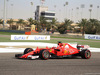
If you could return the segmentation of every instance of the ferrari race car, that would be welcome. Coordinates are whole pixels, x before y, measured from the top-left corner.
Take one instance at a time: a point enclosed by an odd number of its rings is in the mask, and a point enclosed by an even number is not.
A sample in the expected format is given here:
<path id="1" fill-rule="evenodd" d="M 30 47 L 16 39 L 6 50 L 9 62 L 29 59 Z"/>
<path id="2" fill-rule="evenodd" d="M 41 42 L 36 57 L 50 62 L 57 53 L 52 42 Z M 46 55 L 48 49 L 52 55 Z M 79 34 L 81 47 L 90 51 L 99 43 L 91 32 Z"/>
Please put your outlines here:
<path id="1" fill-rule="evenodd" d="M 78 56 L 84 59 L 89 59 L 91 57 L 91 53 L 89 49 L 88 51 L 88 48 L 85 48 L 85 45 L 77 45 L 76 48 L 72 46 L 72 45 L 68 43 L 64 43 L 58 42 L 58 46 L 57 47 L 47 48 L 49 47 L 43 48 L 38 48 L 38 47 L 34 50 L 31 48 L 27 48 L 25 49 L 23 54 L 15 54 L 16 59 L 17 58 L 28 59 L 34 59 L 39 58 L 45 60 L 50 59 L 48 58 L 54 57 L 58 58 L 61 57 L 59 58 L 63 57 L 61 58 L 71 56 L 73 57 L 74 55 L 75 57 Z"/>

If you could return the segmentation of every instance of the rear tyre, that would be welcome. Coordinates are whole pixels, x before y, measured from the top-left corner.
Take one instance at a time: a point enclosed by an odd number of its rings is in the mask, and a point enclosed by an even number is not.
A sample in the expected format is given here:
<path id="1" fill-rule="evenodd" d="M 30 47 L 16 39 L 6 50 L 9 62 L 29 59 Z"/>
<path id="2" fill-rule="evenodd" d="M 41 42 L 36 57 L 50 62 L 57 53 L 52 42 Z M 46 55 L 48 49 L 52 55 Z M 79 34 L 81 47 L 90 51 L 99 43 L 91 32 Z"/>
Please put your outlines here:
<path id="1" fill-rule="evenodd" d="M 24 54 L 26 54 L 34 50 L 31 48 L 27 48 L 24 50 Z"/>
<path id="2" fill-rule="evenodd" d="M 42 60 L 46 60 L 49 59 L 50 55 L 49 51 L 47 50 L 41 50 L 39 54 L 39 58 L 44 59 Z"/>
<path id="3" fill-rule="evenodd" d="M 89 59 L 91 56 L 91 54 L 90 50 L 82 50 L 81 53 L 81 58 L 85 59 Z"/>

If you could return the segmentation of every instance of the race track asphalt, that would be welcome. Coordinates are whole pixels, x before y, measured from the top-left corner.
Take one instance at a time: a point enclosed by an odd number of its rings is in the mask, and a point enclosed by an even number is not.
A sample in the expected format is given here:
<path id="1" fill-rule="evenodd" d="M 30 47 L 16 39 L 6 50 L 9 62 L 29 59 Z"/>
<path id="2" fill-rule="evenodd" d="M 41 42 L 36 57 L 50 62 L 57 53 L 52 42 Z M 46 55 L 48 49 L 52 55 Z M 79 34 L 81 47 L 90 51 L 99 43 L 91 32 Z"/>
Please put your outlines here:
<path id="1" fill-rule="evenodd" d="M 29 60 L 17 59 L 13 56 L 15 56 L 15 53 L 3 53 L 5 54 L 0 54 L 0 75 L 100 75 L 100 53 L 92 53 L 92 55 L 91 59 L 87 59 L 89 60 L 85 59 L 78 58 L 72 59 L 69 58 L 65 59 L 56 59 L 40 60 L 41 59 L 33 60 Z"/>

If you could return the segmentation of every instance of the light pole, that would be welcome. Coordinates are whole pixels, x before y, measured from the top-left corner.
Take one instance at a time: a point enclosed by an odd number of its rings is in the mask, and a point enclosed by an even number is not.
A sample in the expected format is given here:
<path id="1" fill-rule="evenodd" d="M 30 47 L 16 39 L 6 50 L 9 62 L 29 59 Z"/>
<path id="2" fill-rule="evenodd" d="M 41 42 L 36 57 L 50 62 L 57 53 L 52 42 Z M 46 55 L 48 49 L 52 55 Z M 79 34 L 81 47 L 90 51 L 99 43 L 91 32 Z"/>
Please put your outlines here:
<path id="1" fill-rule="evenodd" d="M 60 22 L 62 17 L 61 13 L 61 9 L 59 9 L 60 16 L 59 14 L 60 18 L 59 16 L 60 20 L 59 18 Z"/>
<path id="2" fill-rule="evenodd" d="M 4 12 L 3 17 L 4 15 L 3 25 L 3 29 L 5 29 L 6 19 L 6 0 L 4 0 Z"/>
<path id="3" fill-rule="evenodd" d="M 78 17 L 79 11 L 79 7 L 76 8 L 77 13 L 76 14 L 77 16 L 76 17 L 77 22 L 79 18 Z"/>
<path id="4" fill-rule="evenodd" d="M 40 6 L 43 6 L 45 0 L 40 0 L 42 5 Z"/>
<path id="5" fill-rule="evenodd" d="M 11 4 L 12 8 L 11 13 L 11 17 L 13 20 L 13 4 Z"/>
<path id="6" fill-rule="evenodd" d="M 71 19 L 73 22 L 73 7 L 72 9 L 71 16 L 72 14 Z"/>
<path id="7" fill-rule="evenodd" d="M 7 0 L 6 11 L 6 20 L 8 17 L 8 1 L 10 0 Z"/>
<path id="8" fill-rule="evenodd" d="M 86 6 L 83 4 L 81 4 L 82 11 L 81 12 L 81 20 L 83 17 L 83 8 Z"/>
<path id="9" fill-rule="evenodd" d="M 93 5 L 91 3 L 90 5 L 90 10 L 89 8 L 90 14 L 90 20 L 91 18 L 92 14 L 91 16 L 92 10 Z"/>
<path id="10" fill-rule="evenodd" d="M 69 13 L 68 16 L 69 14 L 69 19 L 71 19 L 71 9 L 69 9 Z"/>
<path id="11" fill-rule="evenodd" d="M 29 2 L 31 3 L 31 17 L 33 17 L 32 13 L 34 12 L 32 12 L 33 2 Z"/>
<path id="12" fill-rule="evenodd" d="M 90 5 L 91 9 L 93 6 L 91 3 Z"/>
<path id="13" fill-rule="evenodd" d="M 90 13 L 90 18 L 91 20 L 91 15 L 92 9 L 89 9 Z"/>
<path id="14" fill-rule="evenodd" d="M 58 6 L 54 5 L 55 11 L 55 19 L 56 17 L 56 7 Z"/>
<path id="15" fill-rule="evenodd" d="M 67 10 L 68 2 L 67 2 L 63 5 L 66 6 L 66 15 L 68 18 L 67 13 L 68 13 Z"/>
<path id="16" fill-rule="evenodd" d="M 97 6 L 97 20 L 98 18 L 98 12 L 99 6 Z"/>

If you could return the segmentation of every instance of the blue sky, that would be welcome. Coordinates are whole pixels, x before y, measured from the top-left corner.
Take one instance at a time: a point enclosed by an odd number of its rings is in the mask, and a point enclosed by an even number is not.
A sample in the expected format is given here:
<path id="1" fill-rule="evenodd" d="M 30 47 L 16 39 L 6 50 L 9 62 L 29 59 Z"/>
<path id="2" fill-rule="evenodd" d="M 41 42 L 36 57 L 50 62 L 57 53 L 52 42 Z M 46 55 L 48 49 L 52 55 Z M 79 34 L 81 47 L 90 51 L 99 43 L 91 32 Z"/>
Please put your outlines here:
<path id="1" fill-rule="evenodd" d="M 81 19 L 81 18 L 85 18 L 89 19 L 90 18 L 90 14 L 89 10 L 90 8 L 90 4 L 92 4 L 93 5 L 91 14 L 91 18 L 99 19 L 100 21 L 100 13 L 99 15 L 100 11 L 100 7 L 99 8 L 98 10 L 97 7 L 98 6 L 100 6 L 100 4 L 100 0 L 45 0 L 44 5 L 44 6 L 48 6 L 48 7 L 50 11 L 54 11 L 56 12 L 56 16 L 57 20 L 61 22 L 64 21 L 65 18 L 68 18 L 76 22 L 77 21 Z M 34 19 L 34 13 L 36 9 L 37 4 L 38 5 L 42 5 L 41 4 L 40 0 L 10 0 L 6 3 L 7 7 L 7 18 L 20 19 L 20 18 L 25 19 L 27 19 L 33 16 Z M 3 9 L 4 4 L 4 0 L 0 0 L 0 18 L 3 18 L 3 13 L 4 7 Z M 85 6 L 82 10 L 81 6 L 83 3 Z M 68 5 L 64 7 L 65 2 L 68 2 Z M 35 5 L 31 6 L 31 3 L 29 2 L 34 2 L 32 3 Z M 75 9 L 78 7 L 79 7 L 79 9 Z M 56 4 L 56 8 L 54 7 Z M 10 5 L 13 4 L 13 6 Z"/>

